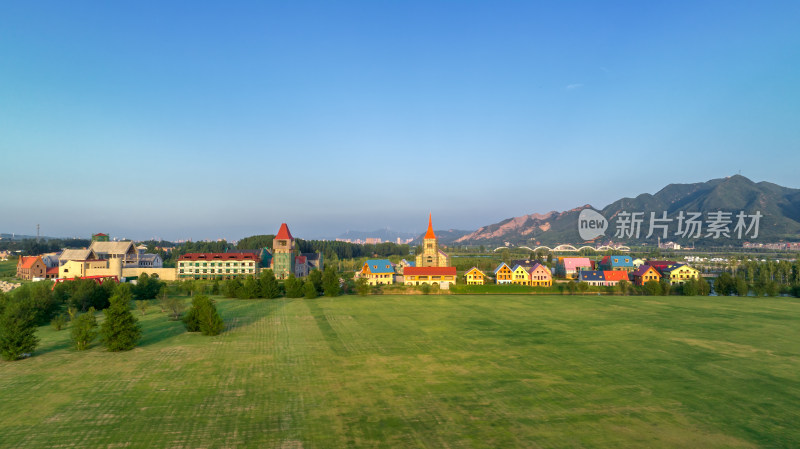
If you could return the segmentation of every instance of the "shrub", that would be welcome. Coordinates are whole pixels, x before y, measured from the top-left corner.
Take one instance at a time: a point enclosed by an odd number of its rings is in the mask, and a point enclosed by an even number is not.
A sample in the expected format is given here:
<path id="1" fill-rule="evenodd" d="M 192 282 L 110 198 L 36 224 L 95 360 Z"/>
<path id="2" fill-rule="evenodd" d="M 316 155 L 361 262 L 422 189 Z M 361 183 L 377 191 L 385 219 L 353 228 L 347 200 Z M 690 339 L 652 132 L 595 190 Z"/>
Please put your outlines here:
<path id="1" fill-rule="evenodd" d="M 79 315 L 72 325 L 71 333 L 71 337 L 76 349 L 79 350 L 84 350 L 88 348 L 91 343 L 97 336 L 97 322 L 94 314 L 95 310 L 91 308 L 86 313 Z"/>
<path id="2" fill-rule="evenodd" d="M 317 289 L 311 279 L 308 279 L 304 284 L 303 289 L 304 293 L 304 297 L 308 299 L 312 299 L 317 297 Z"/>
<path id="3" fill-rule="evenodd" d="M 61 313 L 54 317 L 51 321 L 51 326 L 57 331 L 63 330 L 67 323 L 68 319 L 67 314 Z"/>
<path id="4" fill-rule="evenodd" d="M 217 335 L 221 333 L 224 328 L 224 322 L 217 310 L 214 301 L 207 296 L 203 295 L 198 295 L 192 299 L 192 306 L 184 318 L 184 324 L 188 332 L 200 332 L 204 335 Z"/>

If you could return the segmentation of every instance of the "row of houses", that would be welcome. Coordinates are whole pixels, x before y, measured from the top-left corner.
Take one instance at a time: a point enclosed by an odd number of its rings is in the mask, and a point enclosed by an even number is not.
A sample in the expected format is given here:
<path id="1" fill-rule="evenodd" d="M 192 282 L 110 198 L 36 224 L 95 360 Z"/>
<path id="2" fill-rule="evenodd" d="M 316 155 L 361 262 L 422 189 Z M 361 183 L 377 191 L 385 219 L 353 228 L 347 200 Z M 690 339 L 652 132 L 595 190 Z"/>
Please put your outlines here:
<path id="1" fill-rule="evenodd" d="M 635 270 L 630 272 L 622 270 L 584 270 L 579 272 L 579 281 L 586 282 L 590 285 L 603 286 L 613 286 L 624 280 L 640 286 L 651 281 L 659 282 L 663 279 L 668 280 L 671 285 L 680 284 L 693 279 L 696 280 L 700 278 L 700 274 L 698 270 L 686 264 L 680 263 L 673 261 L 647 261 Z"/>

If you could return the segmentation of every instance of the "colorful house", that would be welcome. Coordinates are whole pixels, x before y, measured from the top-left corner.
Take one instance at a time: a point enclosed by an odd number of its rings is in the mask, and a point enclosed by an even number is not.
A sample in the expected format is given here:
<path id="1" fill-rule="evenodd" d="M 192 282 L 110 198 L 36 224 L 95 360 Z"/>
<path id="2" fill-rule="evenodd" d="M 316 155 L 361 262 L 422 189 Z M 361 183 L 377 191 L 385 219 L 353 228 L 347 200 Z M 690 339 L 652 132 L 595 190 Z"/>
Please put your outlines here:
<path id="1" fill-rule="evenodd" d="M 422 285 L 426 284 L 430 285 L 437 286 L 441 289 L 449 289 L 450 285 L 455 284 L 457 276 L 457 271 L 455 267 L 406 267 L 404 271 L 404 285 Z"/>
<path id="2" fill-rule="evenodd" d="M 596 270 L 581 270 L 578 274 L 578 280 L 581 282 L 585 282 L 592 286 L 604 286 L 606 282 L 605 278 L 604 271 Z"/>
<path id="3" fill-rule="evenodd" d="M 512 278 L 513 270 L 503 261 L 494 271 L 495 278 L 497 284 L 507 284 L 512 283 Z"/>
<path id="4" fill-rule="evenodd" d="M 466 284 L 469 285 L 485 285 L 485 274 L 480 270 L 475 267 L 471 267 L 465 274 Z"/>
<path id="5" fill-rule="evenodd" d="M 16 274 L 17 278 L 25 280 L 39 279 L 43 279 L 46 277 L 47 267 L 40 256 L 20 256 L 17 261 L 17 269 Z"/>
<path id="6" fill-rule="evenodd" d="M 600 264 L 600 269 L 608 271 L 612 271 L 619 270 L 629 272 L 634 271 L 635 268 L 633 263 L 633 259 L 631 256 L 615 255 L 610 255 L 602 257 Z"/>
<path id="7" fill-rule="evenodd" d="M 621 281 L 629 281 L 629 275 L 628 271 L 620 270 L 606 270 L 603 272 L 606 283 L 603 285 L 609 286 L 613 286 L 617 285 Z"/>
<path id="8" fill-rule="evenodd" d="M 528 285 L 534 286 L 547 287 L 552 286 L 552 275 L 548 267 L 544 265 L 536 262 L 533 266 L 528 269 L 530 277 L 530 284 Z"/>
<path id="9" fill-rule="evenodd" d="M 516 265 L 512 270 L 512 279 L 511 283 L 519 285 L 530 285 L 530 275 L 527 269 L 521 265 Z"/>
<path id="10" fill-rule="evenodd" d="M 560 257 L 556 266 L 556 275 L 570 279 L 574 279 L 578 278 L 578 272 L 585 270 L 591 270 L 593 267 L 589 258 L 583 257 Z"/>
<path id="11" fill-rule="evenodd" d="M 699 279 L 700 275 L 699 271 L 685 264 L 677 264 L 668 266 L 660 270 L 663 277 L 669 279 L 671 285 L 681 284 L 690 279 Z"/>
<path id="12" fill-rule="evenodd" d="M 370 259 L 365 262 L 361 270 L 360 276 L 366 278 L 369 285 L 386 285 L 394 283 L 394 276 L 395 272 L 393 264 L 387 259 Z"/>
<path id="13" fill-rule="evenodd" d="M 661 275 L 656 269 L 649 265 L 645 264 L 640 267 L 632 273 L 633 283 L 636 285 L 642 286 L 647 282 L 652 281 L 659 282 L 661 278 Z"/>

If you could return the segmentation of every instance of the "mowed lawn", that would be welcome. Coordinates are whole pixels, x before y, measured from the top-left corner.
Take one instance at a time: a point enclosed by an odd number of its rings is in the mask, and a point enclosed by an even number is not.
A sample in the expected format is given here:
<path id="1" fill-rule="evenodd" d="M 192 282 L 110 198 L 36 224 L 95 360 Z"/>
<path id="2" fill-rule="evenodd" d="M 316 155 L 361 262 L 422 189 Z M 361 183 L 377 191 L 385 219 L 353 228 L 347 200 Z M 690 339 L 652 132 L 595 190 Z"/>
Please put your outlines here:
<path id="1" fill-rule="evenodd" d="M 30 360 L 0 363 L 0 446 L 13 448 L 128 447 L 159 448 L 325 448 L 422 447 L 433 448 L 586 447 L 800 447 L 800 300 L 787 298 L 767 299 L 657 297 L 455 296 L 386 296 L 267 300 L 217 300 L 228 329 L 218 338 L 189 334 L 154 308 L 142 319 L 144 338 L 137 350 L 110 354 L 97 345 L 85 353 L 69 349 L 69 332 L 40 328 L 41 345 Z"/>

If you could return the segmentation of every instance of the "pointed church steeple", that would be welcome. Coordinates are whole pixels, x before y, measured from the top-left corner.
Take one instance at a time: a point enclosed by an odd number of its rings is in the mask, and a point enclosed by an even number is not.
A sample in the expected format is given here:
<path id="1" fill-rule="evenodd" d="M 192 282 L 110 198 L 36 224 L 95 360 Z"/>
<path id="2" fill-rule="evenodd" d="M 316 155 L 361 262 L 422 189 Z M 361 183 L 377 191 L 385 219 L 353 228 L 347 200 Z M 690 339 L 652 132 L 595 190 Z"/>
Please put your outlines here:
<path id="1" fill-rule="evenodd" d="M 426 233 L 424 237 L 424 239 L 436 239 L 436 237 L 432 227 L 432 214 L 433 213 L 429 214 L 429 225 Z"/>

